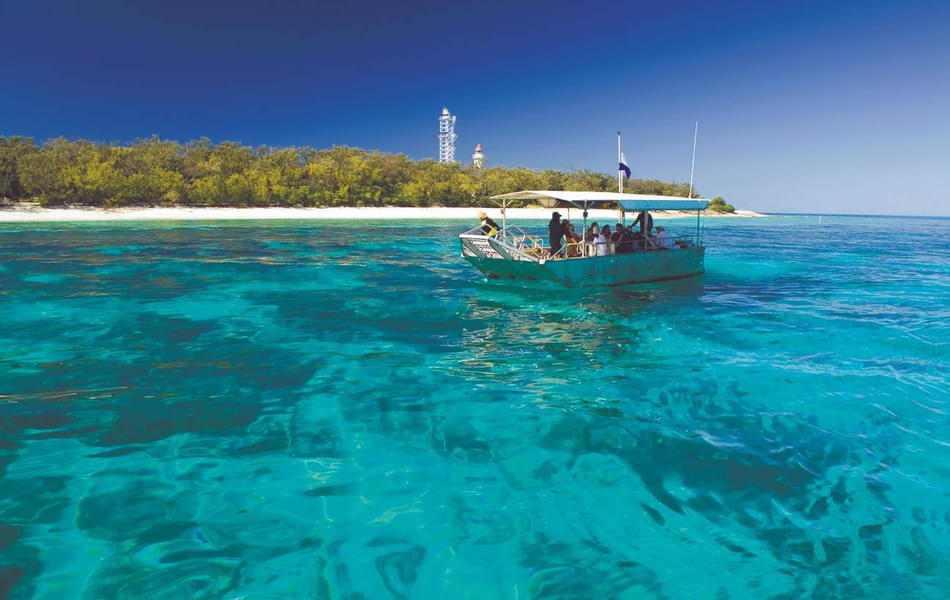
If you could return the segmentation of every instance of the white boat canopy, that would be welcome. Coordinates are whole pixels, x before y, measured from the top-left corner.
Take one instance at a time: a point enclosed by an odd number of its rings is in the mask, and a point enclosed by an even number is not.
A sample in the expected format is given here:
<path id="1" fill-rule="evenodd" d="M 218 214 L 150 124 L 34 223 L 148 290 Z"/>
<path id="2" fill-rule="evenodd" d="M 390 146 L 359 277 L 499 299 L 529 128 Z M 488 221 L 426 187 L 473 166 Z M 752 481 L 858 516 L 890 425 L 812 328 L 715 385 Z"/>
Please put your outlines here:
<path id="1" fill-rule="evenodd" d="M 548 208 L 563 207 L 572 207 L 586 210 L 600 204 L 615 203 L 625 211 L 664 210 L 704 210 L 710 201 L 706 199 L 638 194 L 630 194 L 610 192 L 576 191 L 527 190 L 490 197 L 504 206 L 511 200 L 524 200 L 535 201 Z"/>

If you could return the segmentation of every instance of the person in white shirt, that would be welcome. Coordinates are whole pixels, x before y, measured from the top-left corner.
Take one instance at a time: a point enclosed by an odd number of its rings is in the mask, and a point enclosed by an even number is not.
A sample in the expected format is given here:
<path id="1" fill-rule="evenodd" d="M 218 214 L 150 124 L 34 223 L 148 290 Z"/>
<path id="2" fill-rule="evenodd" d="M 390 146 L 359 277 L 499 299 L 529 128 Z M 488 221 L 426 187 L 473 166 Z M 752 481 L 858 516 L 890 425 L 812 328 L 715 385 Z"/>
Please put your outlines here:
<path id="1" fill-rule="evenodd" d="M 607 239 L 603 233 L 595 226 L 592 231 L 594 236 L 593 241 L 596 251 L 596 256 L 606 256 L 608 253 L 608 246 Z"/>
<path id="2" fill-rule="evenodd" d="M 654 238 L 654 242 L 657 247 L 663 249 L 667 249 L 671 248 L 671 239 L 669 235 L 663 226 L 656 226 L 656 234 Z"/>

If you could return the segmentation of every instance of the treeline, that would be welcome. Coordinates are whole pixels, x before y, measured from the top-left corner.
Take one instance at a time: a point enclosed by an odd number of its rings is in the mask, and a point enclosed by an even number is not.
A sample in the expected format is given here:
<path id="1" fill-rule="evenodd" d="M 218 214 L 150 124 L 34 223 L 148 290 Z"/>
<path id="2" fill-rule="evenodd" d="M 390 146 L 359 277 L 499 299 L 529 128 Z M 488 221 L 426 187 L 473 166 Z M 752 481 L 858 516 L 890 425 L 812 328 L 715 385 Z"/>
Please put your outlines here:
<path id="1" fill-rule="evenodd" d="M 154 137 L 137 141 L 129 146 L 109 145 L 82 140 L 52 139 L 41 145 L 25 137 L 0 137 L 0 197 L 13 201 L 35 201 L 44 206 L 80 205 L 102 207 L 133 206 L 281 206 L 304 207 L 350 206 L 469 206 L 483 203 L 487 196 L 525 189 L 548 189 L 616 191 L 616 175 L 584 171 L 571 172 L 499 167 L 480 169 L 457 164 L 443 165 L 429 159 L 414 161 L 402 154 L 390 154 L 347 147 L 329 149 L 250 147 L 233 142 L 211 143 L 207 138 L 182 144 Z M 625 183 L 625 192 L 685 196 L 689 186 L 652 180 L 630 180 Z"/>

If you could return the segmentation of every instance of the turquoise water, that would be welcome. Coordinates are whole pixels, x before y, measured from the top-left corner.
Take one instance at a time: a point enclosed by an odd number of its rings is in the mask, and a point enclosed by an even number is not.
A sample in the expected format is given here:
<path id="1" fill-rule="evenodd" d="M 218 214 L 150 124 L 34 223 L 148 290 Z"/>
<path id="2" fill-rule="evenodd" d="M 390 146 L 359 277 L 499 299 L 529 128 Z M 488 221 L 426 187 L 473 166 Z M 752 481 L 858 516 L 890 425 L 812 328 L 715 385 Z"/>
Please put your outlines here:
<path id="1" fill-rule="evenodd" d="M 707 221 L 707 276 L 690 282 L 598 292 L 526 291 L 489 285 L 459 257 L 455 235 L 471 223 L 451 222 L 398 224 L 290 222 L 33 225 L 0 224 L 0 597 L 57 599 L 318 598 L 947 598 L 950 576 L 950 219 L 786 217 Z"/>

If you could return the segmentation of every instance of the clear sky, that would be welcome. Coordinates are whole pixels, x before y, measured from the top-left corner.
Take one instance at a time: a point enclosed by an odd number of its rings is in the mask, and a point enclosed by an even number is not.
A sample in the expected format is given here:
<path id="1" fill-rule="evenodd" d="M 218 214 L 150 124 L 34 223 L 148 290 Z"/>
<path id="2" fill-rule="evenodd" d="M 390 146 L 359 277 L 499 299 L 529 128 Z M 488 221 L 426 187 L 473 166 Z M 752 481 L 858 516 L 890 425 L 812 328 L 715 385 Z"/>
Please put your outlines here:
<path id="1" fill-rule="evenodd" d="M 184 141 L 204 136 L 256 145 L 358 146 L 422 158 L 437 156 L 437 117 L 443 105 L 458 115 L 458 158 L 468 161 L 476 142 L 484 145 L 489 165 L 616 171 L 616 130 L 624 132 L 624 150 L 635 177 L 688 181 L 693 124 L 700 121 L 695 184 L 704 195 L 720 194 L 738 207 L 774 211 L 950 215 L 950 2 L 943 1 L 557 2 L 364 2 L 164 0 L 160 2 L 0 0 L 0 135 L 26 135 L 41 141 L 56 136 L 122 142 L 153 135 Z"/>

